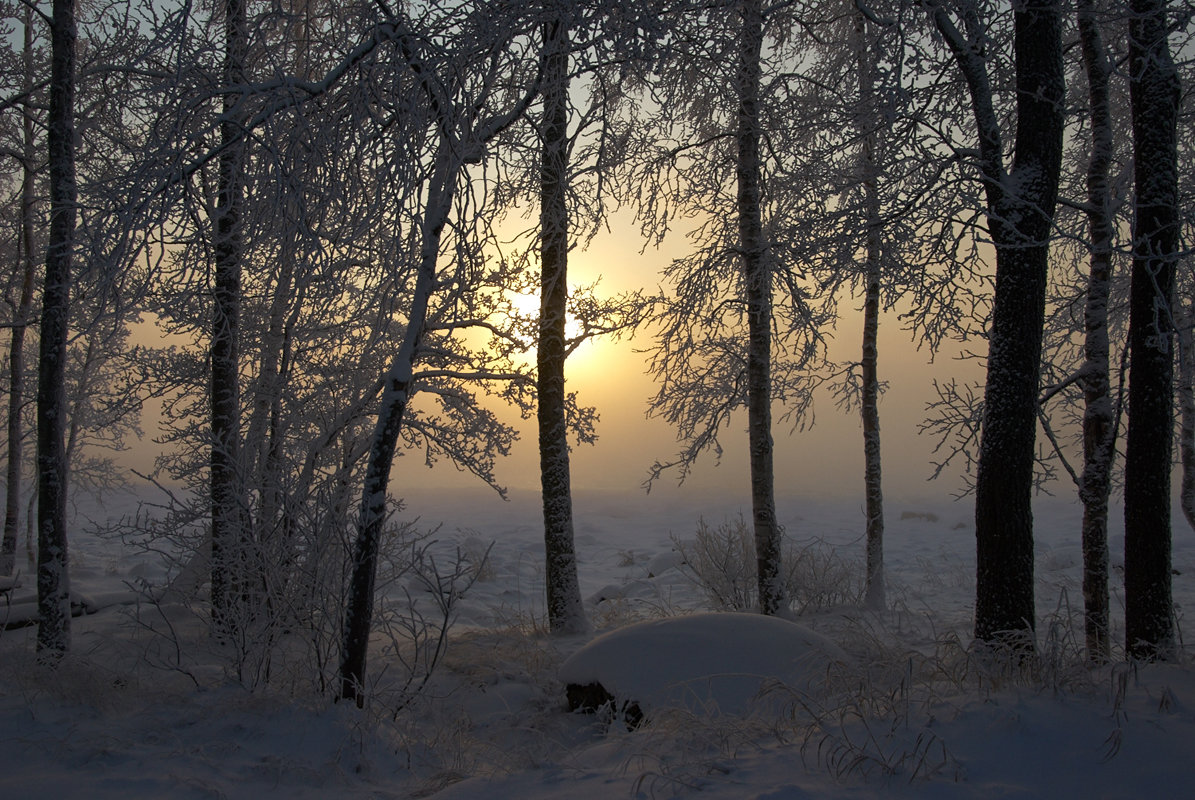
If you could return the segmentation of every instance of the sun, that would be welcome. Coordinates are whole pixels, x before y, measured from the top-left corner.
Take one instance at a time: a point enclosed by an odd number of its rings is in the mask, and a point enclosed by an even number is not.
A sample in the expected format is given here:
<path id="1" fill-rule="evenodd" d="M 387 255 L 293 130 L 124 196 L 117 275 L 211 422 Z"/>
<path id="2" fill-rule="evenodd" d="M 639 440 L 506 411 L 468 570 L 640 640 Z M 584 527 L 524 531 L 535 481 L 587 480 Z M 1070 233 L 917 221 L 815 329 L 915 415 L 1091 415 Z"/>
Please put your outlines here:
<path id="1" fill-rule="evenodd" d="M 540 299 L 538 295 L 518 292 L 508 292 L 507 296 L 511 303 L 513 311 L 520 317 L 534 320 L 538 317 L 540 309 Z M 576 341 L 582 337 L 584 333 L 583 326 L 571 313 L 566 316 L 566 327 L 565 332 L 566 340 L 571 343 Z M 577 359 L 579 354 L 589 348 L 589 342 L 582 342 L 570 356 L 569 361 L 570 366 Z"/>
<path id="2" fill-rule="evenodd" d="M 521 317 L 532 319 L 539 317 L 539 294 L 524 294 L 520 292 L 511 292 L 506 295 L 510 300 L 510 305 L 514 307 L 514 311 Z M 564 337 L 571 342 L 582 336 L 584 331 L 580 322 L 571 313 L 564 319 Z"/>

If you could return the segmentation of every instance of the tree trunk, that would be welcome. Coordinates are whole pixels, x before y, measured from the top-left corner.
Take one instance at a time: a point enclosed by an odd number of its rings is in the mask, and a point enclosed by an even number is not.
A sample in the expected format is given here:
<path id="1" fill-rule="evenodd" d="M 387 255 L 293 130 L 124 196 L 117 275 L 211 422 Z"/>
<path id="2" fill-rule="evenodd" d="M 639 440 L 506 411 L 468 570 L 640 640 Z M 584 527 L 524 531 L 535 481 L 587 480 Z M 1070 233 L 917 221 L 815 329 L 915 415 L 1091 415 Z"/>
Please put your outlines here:
<path id="1" fill-rule="evenodd" d="M 1059 2 L 1045 0 L 1020 4 L 1014 18 L 1017 109 L 1016 137 L 1011 172 L 1004 172 L 1000 130 L 986 68 L 985 42 L 977 24 L 966 27 L 978 39 L 965 39 L 951 23 L 943 7 L 934 7 L 934 20 L 954 54 L 969 86 L 978 131 L 981 175 L 988 206 L 988 226 L 996 251 L 996 282 L 990 330 L 982 430 L 976 480 L 977 587 L 974 636 L 981 642 L 1031 652 L 1035 627 L 1032 496 L 1038 389 L 1049 241 L 1061 165 L 1064 86 Z"/>
<path id="2" fill-rule="evenodd" d="M 575 552 L 566 415 L 565 371 L 566 348 L 567 270 L 569 227 L 567 200 L 568 176 L 568 59 L 569 29 L 561 10 L 545 27 L 546 59 L 542 93 L 544 108 L 541 174 L 541 297 L 537 359 L 537 411 L 546 561 L 545 583 L 549 629 L 554 633 L 581 633 L 589 628 L 580 593 Z"/>
<path id="3" fill-rule="evenodd" d="M 875 75 L 867 32 L 866 18 L 860 12 L 856 17 L 860 102 L 864 119 L 862 161 L 866 233 L 864 275 L 864 312 L 861 360 L 861 399 L 860 408 L 864 439 L 866 536 L 866 571 L 865 606 L 879 612 L 886 607 L 883 536 L 884 528 L 880 422 L 879 418 L 878 333 L 881 281 L 881 228 L 877 156 L 878 136 L 874 89 Z"/>
<path id="4" fill-rule="evenodd" d="M 34 254 L 35 167 L 36 153 L 33 115 L 27 109 L 23 114 L 23 150 L 19 255 L 23 272 L 19 298 L 11 334 L 8 415 L 7 424 L 8 446 L 6 472 L 6 506 L 2 544 L 0 544 L 0 574 L 9 575 L 14 573 L 20 517 L 24 428 L 21 421 L 25 390 L 25 334 L 31 316 L 36 262 Z M 33 29 L 32 10 L 27 5 L 24 18 L 23 87 L 27 95 L 32 91 L 33 75 Z"/>
<path id="5" fill-rule="evenodd" d="M 457 169 L 449 144 L 444 142 L 437 157 L 438 162 L 429 189 L 423 224 L 420 258 L 407 326 L 403 341 L 385 377 L 382 397 L 365 474 L 357 536 L 352 557 L 350 583 L 345 614 L 340 664 L 338 669 L 339 697 L 362 707 L 365 700 L 367 654 L 371 629 L 378 555 L 386 517 L 387 490 L 395 451 L 412 390 L 413 367 L 425 332 L 429 303 L 435 288 L 436 269 L 442 233 L 451 211 Z"/>
<path id="6" fill-rule="evenodd" d="M 1171 298 L 1178 247 L 1177 117 L 1180 94 L 1179 78 L 1168 48 L 1166 6 L 1162 0 L 1132 0 L 1130 23 L 1130 86 L 1133 126 L 1136 205 L 1130 301 L 1130 331 L 1129 418 L 1126 446 L 1125 481 L 1125 553 L 1126 649 L 1132 658 L 1148 660 L 1169 655 L 1174 647 L 1171 575 L 1170 481 L 1173 415 L 1172 400 L 1173 327 Z"/>
<path id="7" fill-rule="evenodd" d="M 1085 634 L 1088 659 L 1099 664 L 1107 661 L 1110 656 L 1107 521 L 1116 435 L 1110 385 L 1108 314 L 1111 285 L 1113 233 L 1109 171 L 1112 159 L 1112 127 L 1108 85 L 1111 67 L 1097 22 L 1093 0 L 1078 0 L 1078 18 L 1085 69 L 1088 81 L 1092 135 L 1091 157 L 1087 173 L 1090 267 L 1085 310 L 1085 362 L 1082 368 L 1085 409 L 1083 421 L 1084 467 L 1078 492 L 1084 507 L 1082 533 Z"/>
<path id="8" fill-rule="evenodd" d="M 1180 491 L 1180 507 L 1189 526 L 1195 531 L 1195 332 L 1191 329 L 1195 324 L 1195 303 L 1184 301 L 1184 308 L 1179 327 L 1179 363 L 1180 375 L 1178 385 L 1181 420 L 1179 437 L 1180 457 L 1182 468 Z"/>
<path id="9" fill-rule="evenodd" d="M 52 13 L 50 105 L 47 128 L 50 204 L 50 223 L 43 294 L 40 339 L 39 380 L 37 399 L 38 439 L 38 600 L 39 622 L 37 645 L 40 657 L 54 662 L 61 658 L 70 647 L 70 599 L 65 503 L 66 475 L 64 448 L 65 400 L 64 379 L 70 303 L 71 264 L 76 215 L 74 117 L 76 25 L 73 0 L 54 0 Z"/>
<path id="10" fill-rule="evenodd" d="M 211 346 L 210 404 L 212 445 L 210 457 L 210 488 L 212 508 L 211 537 L 211 599 L 213 627 L 221 634 L 233 634 L 238 624 L 234 610 L 235 596 L 243 587 L 242 565 L 246 520 L 239 459 L 240 420 L 239 361 L 238 347 L 242 248 L 242 212 L 246 147 L 237 107 L 241 98 L 231 90 L 244 83 L 246 40 L 245 0 L 224 0 L 225 49 L 222 81 L 226 89 L 220 126 L 222 148 L 219 160 L 219 183 L 213 235 L 214 275 Z"/>
<path id="11" fill-rule="evenodd" d="M 740 28 L 737 79 L 738 100 L 736 142 L 737 211 L 748 322 L 747 368 L 749 445 L 753 521 L 757 563 L 760 612 L 774 615 L 782 609 L 785 601 L 781 573 L 781 531 L 776 518 L 774 495 L 773 442 L 771 430 L 771 315 L 772 295 L 771 274 L 763 232 L 761 203 L 760 126 L 758 103 L 763 33 L 762 9 L 759 0 L 739 0 Z"/>

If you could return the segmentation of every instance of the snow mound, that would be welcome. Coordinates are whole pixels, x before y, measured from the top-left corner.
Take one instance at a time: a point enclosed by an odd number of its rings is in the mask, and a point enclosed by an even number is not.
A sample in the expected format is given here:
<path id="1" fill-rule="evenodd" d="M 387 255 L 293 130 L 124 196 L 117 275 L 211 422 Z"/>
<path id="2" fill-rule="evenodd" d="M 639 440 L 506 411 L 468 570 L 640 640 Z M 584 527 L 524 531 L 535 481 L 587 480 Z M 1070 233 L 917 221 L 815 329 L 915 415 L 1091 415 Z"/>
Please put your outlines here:
<path id="1" fill-rule="evenodd" d="M 619 705 L 631 708 L 629 716 L 659 708 L 681 708 L 695 713 L 744 715 L 752 711 L 763 689 L 778 683 L 804 694 L 817 693 L 827 685 L 827 679 L 849 662 L 849 657 L 831 640 L 799 624 L 774 617 L 743 613 L 703 613 L 636 623 L 599 636 L 567 659 L 560 667 L 559 678 L 570 690 L 570 704 L 573 708 L 597 705 L 591 698 L 614 698 Z"/>

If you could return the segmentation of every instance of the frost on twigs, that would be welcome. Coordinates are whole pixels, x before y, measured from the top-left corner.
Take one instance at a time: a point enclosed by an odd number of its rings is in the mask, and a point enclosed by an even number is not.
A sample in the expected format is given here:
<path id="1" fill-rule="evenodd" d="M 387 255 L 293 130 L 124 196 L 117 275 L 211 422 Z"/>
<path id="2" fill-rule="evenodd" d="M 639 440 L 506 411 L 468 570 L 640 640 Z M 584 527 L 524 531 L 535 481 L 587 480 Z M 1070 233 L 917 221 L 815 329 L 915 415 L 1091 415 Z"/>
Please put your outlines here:
<path id="1" fill-rule="evenodd" d="M 673 543 L 683 560 L 678 569 L 704 592 L 711 608 L 723 611 L 753 611 L 758 605 L 756 558 L 753 531 L 741 515 L 712 526 L 703 519 L 699 520 L 695 536 L 691 539 L 673 538 Z M 784 594 L 796 614 L 840 606 L 858 606 L 863 592 L 862 565 L 842 556 L 829 544 L 815 540 L 799 545 L 787 541 L 782 555 L 781 574 Z"/>
<path id="2" fill-rule="evenodd" d="M 236 636 L 216 640 L 209 636 L 204 539 L 181 515 L 163 518 L 127 520 L 126 541 L 167 555 L 173 578 L 165 587 L 143 582 L 139 587 L 140 603 L 132 614 L 144 650 L 140 658 L 148 665 L 186 678 L 196 686 L 212 686 L 231 681 L 247 688 L 318 694 L 329 690 L 339 654 L 342 605 L 349 577 L 341 545 L 345 532 L 331 517 L 309 529 L 297 529 L 295 537 L 275 548 L 263 542 L 245 554 L 244 573 L 259 576 L 246 595 L 257 602 L 242 606 Z M 441 661 L 447 646 L 447 631 L 462 595 L 486 569 L 487 548 L 433 554 L 435 533 L 406 523 L 386 525 L 380 548 L 371 654 L 377 675 L 365 689 L 378 709 L 391 713 L 406 706 L 422 691 Z"/>

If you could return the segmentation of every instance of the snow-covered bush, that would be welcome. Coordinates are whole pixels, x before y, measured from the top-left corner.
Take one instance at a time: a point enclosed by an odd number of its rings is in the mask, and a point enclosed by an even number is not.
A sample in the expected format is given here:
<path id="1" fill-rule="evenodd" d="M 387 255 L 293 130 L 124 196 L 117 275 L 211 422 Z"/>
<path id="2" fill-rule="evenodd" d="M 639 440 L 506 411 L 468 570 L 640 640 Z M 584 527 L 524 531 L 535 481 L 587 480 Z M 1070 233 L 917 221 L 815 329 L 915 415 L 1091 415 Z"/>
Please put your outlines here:
<path id="1" fill-rule="evenodd" d="M 726 611 L 751 611 L 758 603 L 757 574 L 753 531 L 741 515 L 712 526 L 700 518 L 694 539 L 683 539 L 673 536 L 673 544 L 684 559 L 678 568 L 703 591 L 711 608 Z M 786 541 L 783 554 L 782 573 L 785 596 L 792 610 L 801 613 L 842 605 L 858 604 L 862 595 L 862 573 L 860 565 L 842 557 L 833 547 L 819 539 L 796 546 Z"/>

